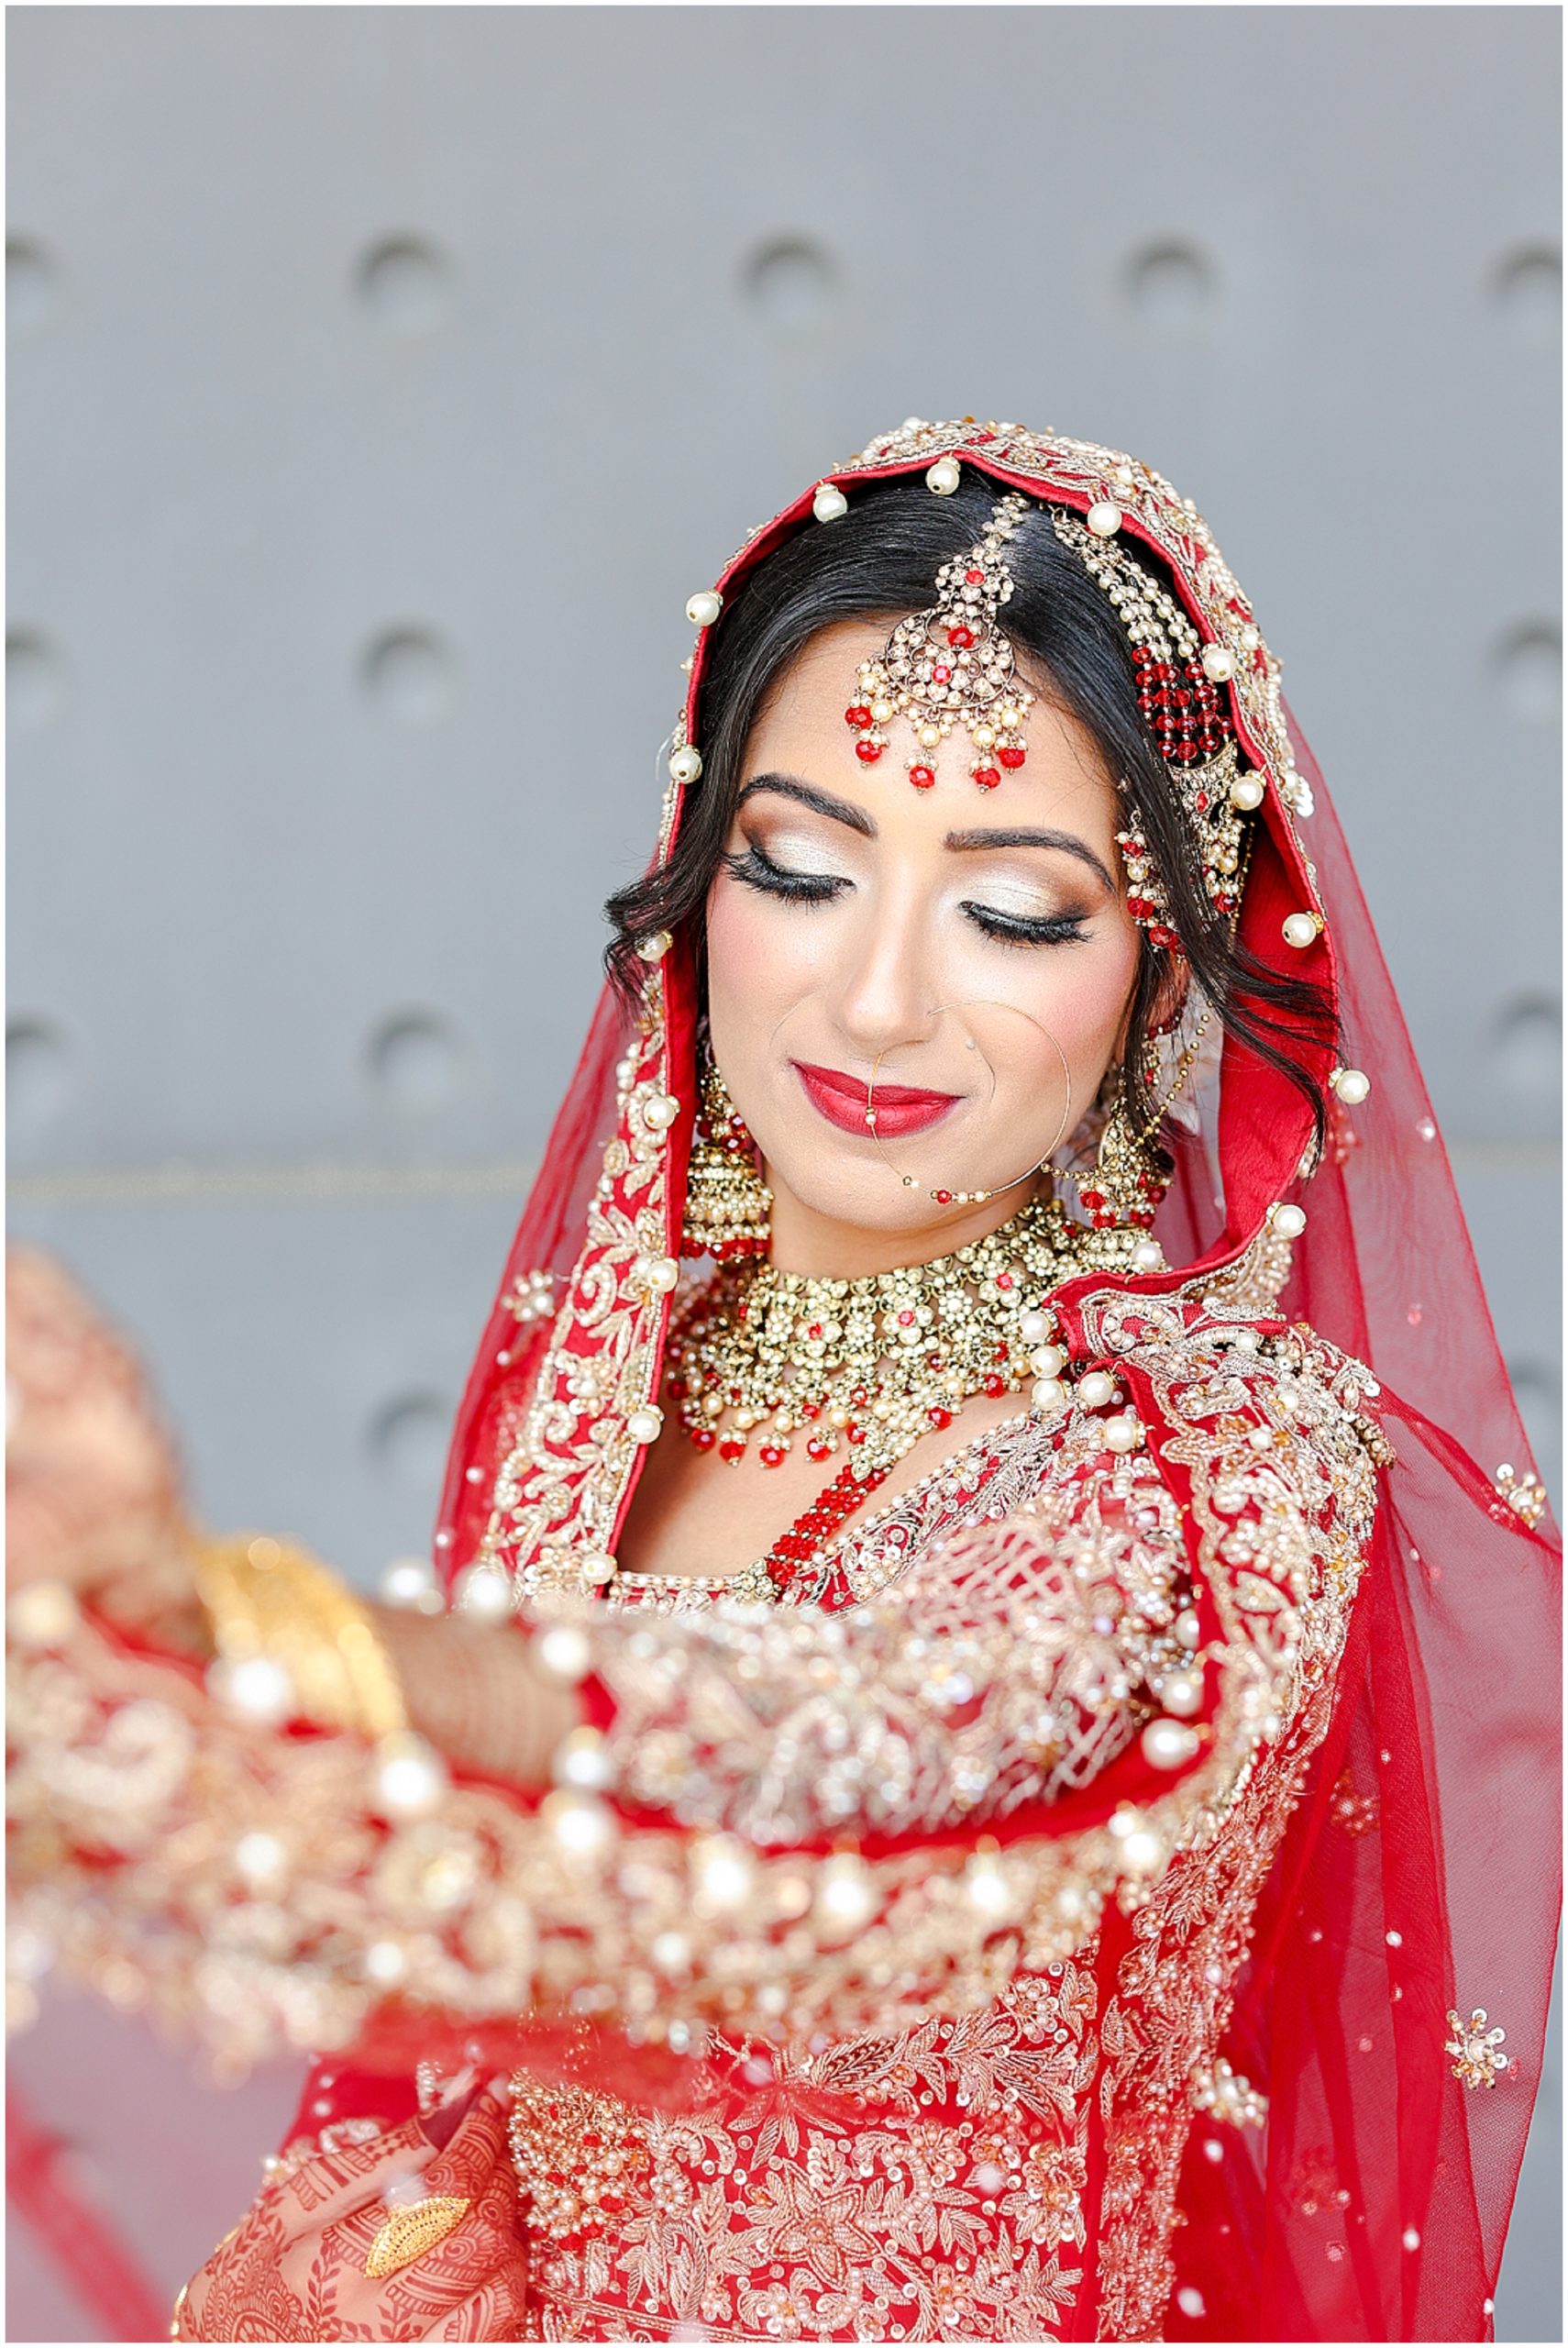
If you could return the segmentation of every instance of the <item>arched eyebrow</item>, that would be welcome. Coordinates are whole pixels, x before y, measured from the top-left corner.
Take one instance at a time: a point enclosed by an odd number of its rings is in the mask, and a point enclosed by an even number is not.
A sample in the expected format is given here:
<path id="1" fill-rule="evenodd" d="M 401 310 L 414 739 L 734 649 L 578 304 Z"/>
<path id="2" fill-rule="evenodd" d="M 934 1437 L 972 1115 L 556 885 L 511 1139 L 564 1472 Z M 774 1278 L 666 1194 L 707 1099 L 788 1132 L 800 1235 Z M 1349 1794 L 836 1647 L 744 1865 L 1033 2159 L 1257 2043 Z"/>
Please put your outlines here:
<path id="1" fill-rule="evenodd" d="M 944 846 L 956 851 L 1028 847 L 1055 849 L 1074 856 L 1092 869 L 1111 895 L 1117 894 L 1117 884 L 1099 858 L 1086 842 L 1076 835 L 1055 829 L 1030 827 L 989 827 L 947 833 Z"/>
<path id="2" fill-rule="evenodd" d="M 877 826 L 868 813 L 853 803 L 847 802 L 790 775 L 769 772 L 754 778 L 744 786 L 736 799 L 736 812 L 755 796 L 765 793 L 787 798 L 868 838 L 877 837 Z"/>

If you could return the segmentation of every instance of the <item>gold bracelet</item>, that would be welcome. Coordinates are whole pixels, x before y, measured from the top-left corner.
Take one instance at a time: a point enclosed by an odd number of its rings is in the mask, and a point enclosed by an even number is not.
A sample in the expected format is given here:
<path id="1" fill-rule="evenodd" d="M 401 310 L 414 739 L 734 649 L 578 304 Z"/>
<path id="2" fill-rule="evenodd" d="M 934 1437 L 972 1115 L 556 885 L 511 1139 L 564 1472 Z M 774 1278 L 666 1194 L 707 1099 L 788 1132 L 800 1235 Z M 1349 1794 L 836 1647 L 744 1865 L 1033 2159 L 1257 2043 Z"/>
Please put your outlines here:
<path id="1" fill-rule="evenodd" d="M 304 1549 L 266 1536 L 240 1536 L 200 1545 L 196 1560 L 196 1585 L 210 1623 L 224 1680 L 240 1709 L 284 1717 L 283 1707 L 324 1727 L 360 1734 L 374 1744 L 407 1731 L 407 1715 L 398 1675 L 364 1605 Z"/>

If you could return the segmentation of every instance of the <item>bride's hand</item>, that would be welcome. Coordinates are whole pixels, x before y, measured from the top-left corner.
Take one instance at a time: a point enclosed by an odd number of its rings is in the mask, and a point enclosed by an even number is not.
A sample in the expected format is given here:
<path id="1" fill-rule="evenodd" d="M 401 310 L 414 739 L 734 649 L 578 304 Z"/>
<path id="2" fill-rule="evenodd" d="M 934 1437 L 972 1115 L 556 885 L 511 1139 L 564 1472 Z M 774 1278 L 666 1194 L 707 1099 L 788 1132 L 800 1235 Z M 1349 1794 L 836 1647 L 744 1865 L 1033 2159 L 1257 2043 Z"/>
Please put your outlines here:
<path id="1" fill-rule="evenodd" d="M 122 1618 L 146 1623 L 191 1604 L 190 1536 L 182 1513 L 176 1457 L 140 1368 L 127 1346 L 55 1261 L 30 1249 L 7 1250 L 6 1454 L 8 1579 L 11 1587 L 42 1578 L 59 1580 Z"/>

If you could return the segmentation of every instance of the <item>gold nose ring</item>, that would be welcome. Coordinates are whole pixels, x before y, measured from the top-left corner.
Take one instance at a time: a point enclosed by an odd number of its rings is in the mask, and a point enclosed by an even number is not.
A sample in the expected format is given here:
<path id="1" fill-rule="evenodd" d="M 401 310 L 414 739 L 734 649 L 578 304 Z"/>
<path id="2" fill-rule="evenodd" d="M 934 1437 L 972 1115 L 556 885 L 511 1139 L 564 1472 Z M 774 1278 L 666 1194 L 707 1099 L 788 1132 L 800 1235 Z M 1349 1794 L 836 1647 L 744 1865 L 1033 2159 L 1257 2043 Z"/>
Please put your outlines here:
<path id="1" fill-rule="evenodd" d="M 1062 1062 L 1066 1087 L 1065 1105 L 1057 1129 L 1042 1157 L 1016 1178 L 989 1189 L 966 1191 L 927 1186 L 928 1196 L 934 1203 L 981 1203 L 1032 1178 L 1046 1165 L 1067 1130 L 1072 1105 L 1072 1081 L 1069 1061 L 1057 1037 L 1039 1021 L 1032 1021 L 1052 1042 Z M 920 1188 L 916 1178 L 900 1170 L 890 1157 L 878 1130 L 875 1089 L 878 1069 L 889 1048 L 886 1047 L 875 1057 L 867 1087 L 867 1127 L 880 1156 L 906 1189 Z M 939 1006 L 936 1014 L 956 1006 Z M 968 1038 L 968 1048 L 976 1048 L 974 1038 Z"/>

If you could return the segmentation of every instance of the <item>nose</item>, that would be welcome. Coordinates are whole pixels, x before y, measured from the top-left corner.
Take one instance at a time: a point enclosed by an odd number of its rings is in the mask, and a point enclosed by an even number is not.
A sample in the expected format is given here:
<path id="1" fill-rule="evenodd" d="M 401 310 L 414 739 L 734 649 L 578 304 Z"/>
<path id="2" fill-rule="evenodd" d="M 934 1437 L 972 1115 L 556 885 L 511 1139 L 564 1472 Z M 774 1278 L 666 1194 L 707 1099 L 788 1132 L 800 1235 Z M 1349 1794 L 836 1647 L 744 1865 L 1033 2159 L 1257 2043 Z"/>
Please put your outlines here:
<path id="1" fill-rule="evenodd" d="M 920 913 L 912 903 L 898 908 L 883 901 L 875 916 L 859 926 L 848 952 L 834 1005 L 838 1028 L 856 1055 L 868 1062 L 900 1046 L 928 1040 L 934 1027 L 931 1006 L 936 999 Z"/>

